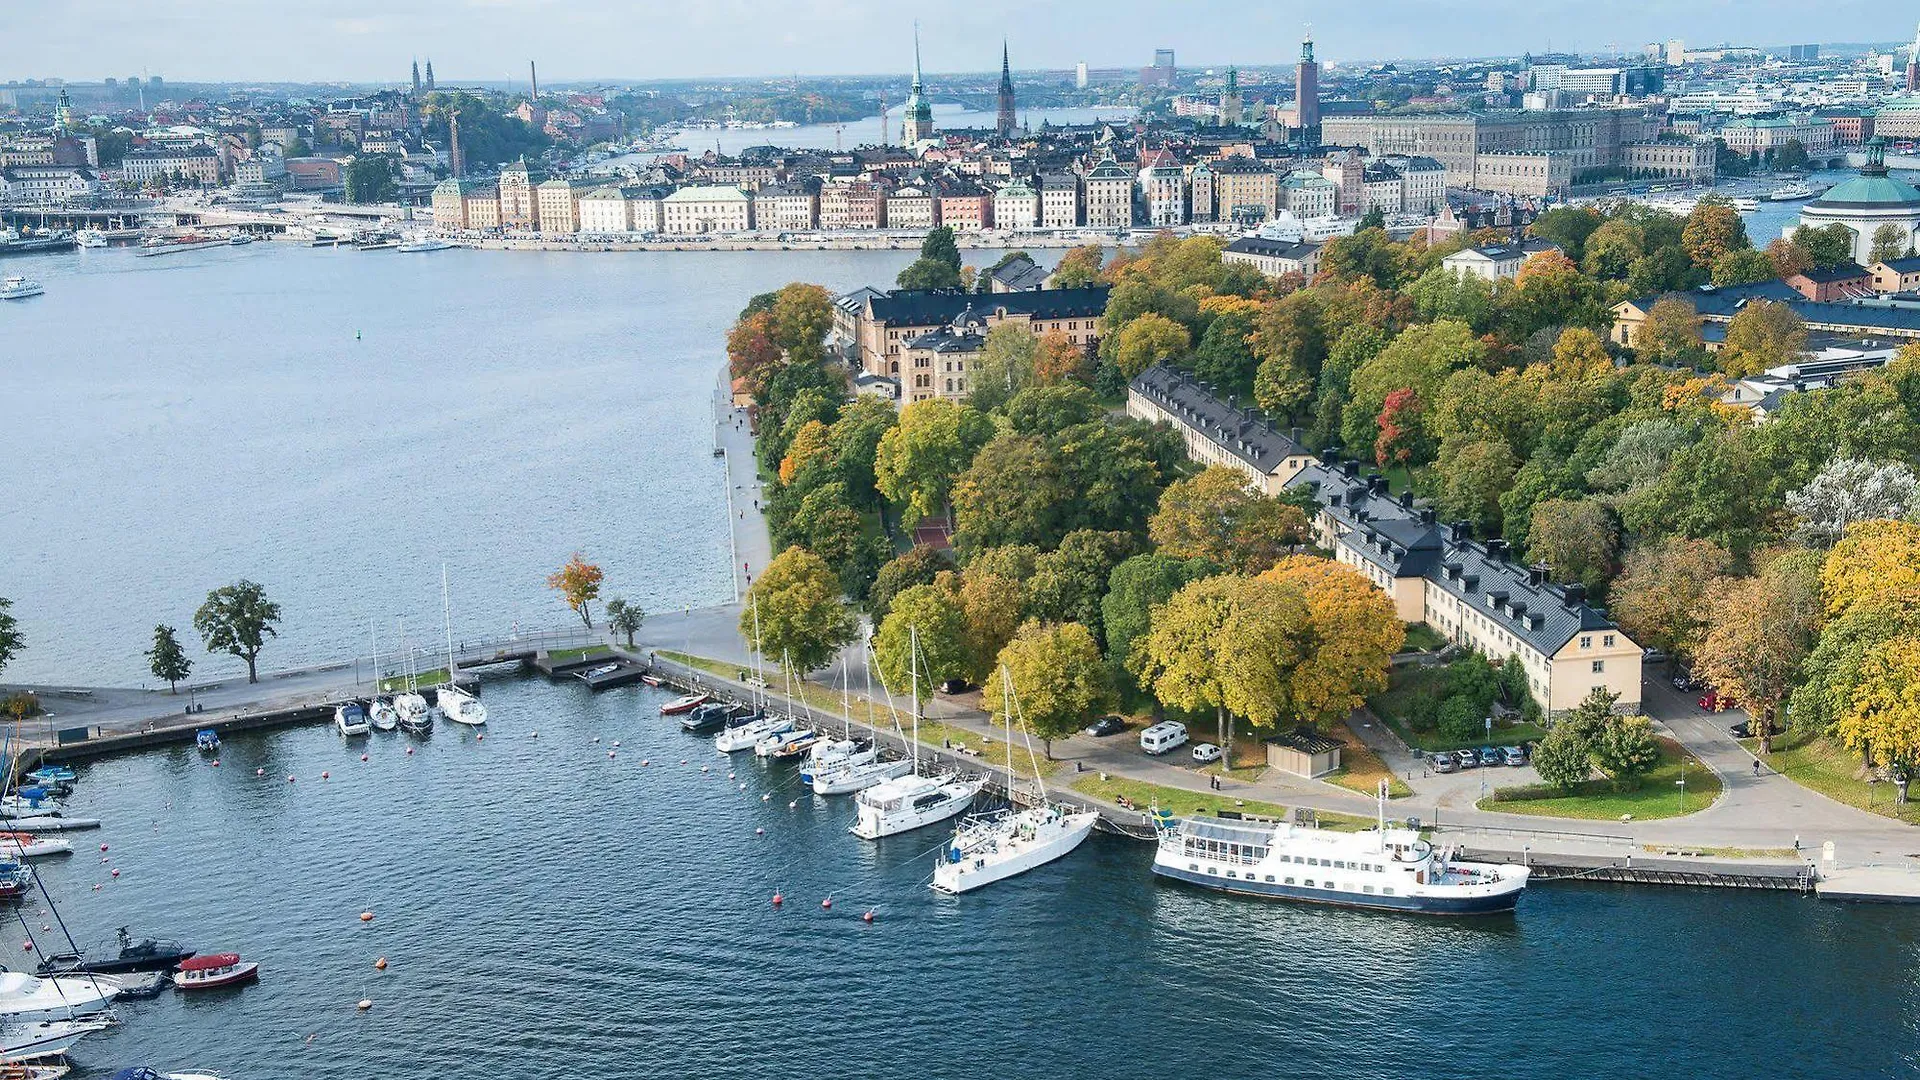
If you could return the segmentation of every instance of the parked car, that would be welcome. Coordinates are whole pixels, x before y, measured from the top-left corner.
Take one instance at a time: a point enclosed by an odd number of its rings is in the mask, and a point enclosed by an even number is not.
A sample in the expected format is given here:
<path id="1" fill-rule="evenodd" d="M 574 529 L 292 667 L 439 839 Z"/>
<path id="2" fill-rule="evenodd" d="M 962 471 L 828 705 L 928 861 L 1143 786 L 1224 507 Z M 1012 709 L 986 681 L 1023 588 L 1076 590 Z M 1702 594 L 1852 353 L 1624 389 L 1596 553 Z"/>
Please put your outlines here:
<path id="1" fill-rule="evenodd" d="M 1206 742 L 1202 742 L 1194 746 L 1191 751 L 1191 756 L 1193 761 L 1200 764 L 1205 764 L 1217 761 L 1222 757 L 1222 749 L 1218 745 Z"/>
<path id="2" fill-rule="evenodd" d="M 1448 774 L 1458 771 L 1460 767 L 1458 760 L 1450 753 L 1437 753 L 1430 755 L 1429 766 L 1435 773 Z"/>
<path id="3" fill-rule="evenodd" d="M 1682 670 L 1675 673 L 1670 680 L 1672 686 L 1677 690 L 1684 692 L 1695 688 L 1695 684 L 1689 672 Z"/>
<path id="4" fill-rule="evenodd" d="M 1750 720 L 1741 720 L 1729 726 L 1729 734 L 1736 739 L 1746 739 L 1754 737 Z"/>
<path id="5" fill-rule="evenodd" d="M 1528 758 L 1525 750 L 1519 746 L 1508 746 L 1502 751 L 1506 766 L 1517 767 L 1527 765 Z"/>
<path id="6" fill-rule="evenodd" d="M 1484 766 L 1492 767 L 1505 764 L 1505 757 L 1501 750 L 1492 746 L 1486 746 L 1479 750 L 1480 763 Z"/>
<path id="7" fill-rule="evenodd" d="M 1085 734 L 1096 737 L 1110 736 L 1124 731 L 1128 725 L 1125 719 L 1116 715 L 1106 715 L 1098 719 L 1084 729 Z"/>
<path id="8" fill-rule="evenodd" d="M 1723 711 L 1733 707 L 1735 703 L 1732 698 L 1719 695 L 1717 691 L 1709 689 L 1698 701 L 1699 707 L 1710 712 Z"/>
<path id="9" fill-rule="evenodd" d="M 950 695 L 963 693 L 969 688 L 969 684 L 963 679 L 949 679 L 939 685 L 939 693 Z"/>
<path id="10" fill-rule="evenodd" d="M 1145 752 L 1151 755 L 1159 755 L 1188 742 L 1188 733 L 1185 725 L 1176 721 L 1163 721 L 1144 730 L 1140 735 L 1140 745 Z"/>
<path id="11" fill-rule="evenodd" d="M 1670 658 L 1669 654 L 1656 648 L 1645 648 L 1643 651 L 1643 663 L 1660 663 L 1668 661 Z"/>
<path id="12" fill-rule="evenodd" d="M 1460 768 L 1465 769 L 1478 768 L 1480 763 L 1478 754 L 1472 749 L 1463 749 L 1454 752 L 1454 756 Z"/>

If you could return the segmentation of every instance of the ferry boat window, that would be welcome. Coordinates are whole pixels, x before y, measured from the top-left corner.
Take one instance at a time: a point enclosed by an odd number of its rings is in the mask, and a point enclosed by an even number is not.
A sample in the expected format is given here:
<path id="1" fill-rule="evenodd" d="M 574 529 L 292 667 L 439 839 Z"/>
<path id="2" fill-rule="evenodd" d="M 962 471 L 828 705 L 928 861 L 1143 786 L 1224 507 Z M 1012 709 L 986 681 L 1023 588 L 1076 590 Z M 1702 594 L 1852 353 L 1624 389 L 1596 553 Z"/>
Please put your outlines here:
<path id="1" fill-rule="evenodd" d="M 1288 877 L 1284 879 L 1284 884 L 1290 885 L 1294 885 L 1296 880 L 1294 877 Z"/>
<path id="2" fill-rule="evenodd" d="M 1216 867 L 1208 867 L 1206 871 L 1209 875 L 1217 875 L 1218 871 Z"/>
<path id="3" fill-rule="evenodd" d="M 1382 889 L 1383 895 L 1395 895 L 1395 889 L 1388 887 Z"/>
<path id="4" fill-rule="evenodd" d="M 1275 883 L 1275 876 L 1270 874 L 1265 876 L 1265 883 Z"/>
<path id="5" fill-rule="evenodd" d="M 1367 886 L 1363 886 L 1363 892 L 1370 894 L 1374 892 L 1374 887 L 1370 885 L 1365 885 Z"/>
<path id="6" fill-rule="evenodd" d="M 1231 879 L 1233 878 L 1237 878 L 1237 872 L 1232 870 L 1227 870 L 1226 877 Z"/>
<path id="7" fill-rule="evenodd" d="M 1308 865 L 1312 865 L 1316 866 L 1320 864 L 1319 860 L 1310 856 L 1306 861 Z"/>
<path id="8" fill-rule="evenodd" d="M 1188 867 L 1189 871 L 1198 871 L 1199 867 L 1197 863 L 1189 863 Z"/>

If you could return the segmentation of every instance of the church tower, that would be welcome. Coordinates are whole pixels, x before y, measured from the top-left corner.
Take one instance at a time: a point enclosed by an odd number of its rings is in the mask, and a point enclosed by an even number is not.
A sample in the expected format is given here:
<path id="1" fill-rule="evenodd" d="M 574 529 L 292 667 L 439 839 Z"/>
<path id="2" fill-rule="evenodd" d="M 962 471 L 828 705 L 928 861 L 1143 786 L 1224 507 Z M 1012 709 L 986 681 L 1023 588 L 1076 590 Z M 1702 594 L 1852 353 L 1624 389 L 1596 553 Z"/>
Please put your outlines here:
<path id="1" fill-rule="evenodd" d="M 68 92 L 63 85 L 59 94 L 54 114 L 54 127 L 56 135 L 65 133 L 73 128 L 72 106 Z"/>
<path id="2" fill-rule="evenodd" d="M 924 97 L 917 21 L 914 30 L 914 72 L 910 94 L 906 103 L 902 123 L 902 140 L 904 145 L 911 146 L 932 137 L 934 128 L 931 106 Z"/>
<path id="3" fill-rule="evenodd" d="M 429 58 L 425 63 L 424 84 L 425 90 L 430 93 L 435 89 L 435 81 L 432 63 Z"/>
<path id="4" fill-rule="evenodd" d="M 412 62 L 411 83 L 412 96 L 417 99 L 421 95 L 422 83 L 419 61 L 417 59 Z"/>
<path id="5" fill-rule="evenodd" d="M 999 135 L 1011 139 L 1017 126 L 1014 90 L 1011 79 L 1007 42 L 1003 38 L 1003 64 L 998 93 L 998 110 L 996 128 Z"/>
<path id="6" fill-rule="evenodd" d="M 1220 99 L 1219 122 L 1221 126 L 1234 127 L 1240 126 L 1243 120 L 1243 107 L 1241 94 L 1237 79 L 1237 69 L 1230 66 L 1227 73 L 1225 87 Z"/>
<path id="7" fill-rule="evenodd" d="M 1313 145 L 1318 143 L 1317 132 L 1320 126 L 1318 74 L 1319 68 L 1314 56 L 1313 41 L 1309 32 L 1303 41 L 1301 55 L 1296 74 L 1296 96 L 1297 124 L 1303 134 L 1303 141 Z"/>

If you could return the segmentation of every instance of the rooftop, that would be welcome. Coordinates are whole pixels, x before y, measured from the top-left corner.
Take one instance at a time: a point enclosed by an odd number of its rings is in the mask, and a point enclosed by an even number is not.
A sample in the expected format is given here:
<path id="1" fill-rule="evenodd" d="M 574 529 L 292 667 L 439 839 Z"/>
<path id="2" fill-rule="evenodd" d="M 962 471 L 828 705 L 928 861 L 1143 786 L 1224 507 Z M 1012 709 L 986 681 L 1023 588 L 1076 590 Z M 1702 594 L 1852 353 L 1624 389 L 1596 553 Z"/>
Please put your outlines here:
<path id="1" fill-rule="evenodd" d="M 1257 409 L 1239 407 L 1230 399 L 1222 402 L 1210 389 L 1180 370 L 1165 364 L 1154 364 L 1131 382 L 1129 390 L 1180 418 L 1181 422 L 1264 475 L 1280 469 L 1288 458 L 1310 456 L 1310 452 L 1288 436 L 1274 429 Z"/>

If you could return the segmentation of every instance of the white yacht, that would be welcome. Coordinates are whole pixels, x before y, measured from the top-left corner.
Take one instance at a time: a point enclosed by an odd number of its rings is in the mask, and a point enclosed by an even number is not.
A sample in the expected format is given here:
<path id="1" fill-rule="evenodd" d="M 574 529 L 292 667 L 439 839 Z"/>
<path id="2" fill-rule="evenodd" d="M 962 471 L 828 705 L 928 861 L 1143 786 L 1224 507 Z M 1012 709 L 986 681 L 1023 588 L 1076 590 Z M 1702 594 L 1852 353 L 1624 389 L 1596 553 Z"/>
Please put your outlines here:
<path id="1" fill-rule="evenodd" d="M 395 250 L 402 253 L 422 253 L 446 250 L 458 246 L 451 241 L 438 237 L 421 235 L 411 237 L 399 243 Z"/>
<path id="2" fill-rule="evenodd" d="M 1348 833 L 1283 823 L 1192 818 L 1176 821 L 1169 815 L 1156 810 L 1159 841 L 1152 868 L 1156 875 L 1215 890 L 1255 896 L 1424 914 L 1467 915 L 1511 912 L 1526 886 L 1530 872 L 1527 867 L 1456 860 L 1421 837 L 1416 829 L 1388 826 L 1382 793 L 1379 825 L 1371 831 Z"/>
<path id="3" fill-rule="evenodd" d="M 358 736 L 368 734 L 372 729 L 365 707 L 359 701 L 349 701 L 336 706 L 334 710 L 334 723 L 341 736 Z"/>
<path id="4" fill-rule="evenodd" d="M 1793 181 L 1767 192 L 1766 198 L 1771 201 L 1796 201 L 1813 198 L 1817 192 L 1805 182 Z"/>
<path id="5" fill-rule="evenodd" d="M 485 706 L 472 693 L 451 683 L 441 685 L 437 692 L 438 707 L 447 720 L 463 725 L 477 727 L 486 724 L 487 716 Z"/>
<path id="6" fill-rule="evenodd" d="M 0 818 L 13 819 L 22 819 L 59 816 L 61 808 L 57 800 L 44 794 L 35 794 L 42 789 L 27 788 L 23 793 L 10 794 L 0 798 Z"/>
<path id="7" fill-rule="evenodd" d="M 817 771 L 809 782 L 816 795 L 830 795 L 860 792 L 882 783 L 904 777 L 913 771 L 913 763 L 909 758 L 891 761 L 870 757 L 862 761 L 850 762 L 830 766 L 823 771 Z"/>
<path id="8" fill-rule="evenodd" d="M 79 230 L 75 233 L 78 247 L 99 249 L 108 247 L 108 241 L 104 231 L 88 228 Z"/>
<path id="9" fill-rule="evenodd" d="M 376 696 L 371 700 L 368 710 L 369 719 L 374 728 L 381 731 L 392 731 L 397 728 L 399 716 L 396 708 L 392 701 L 384 697 Z"/>
<path id="10" fill-rule="evenodd" d="M 393 699 L 393 706 L 399 727 L 412 733 L 430 729 L 430 708 L 424 696 L 412 690 L 397 694 Z"/>
<path id="11" fill-rule="evenodd" d="M 956 775 L 936 777 L 910 773 L 884 781 L 860 791 L 855 795 L 856 819 L 848 831 L 864 839 L 877 839 L 947 821 L 967 810 L 987 783 L 985 777 Z"/>
<path id="12" fill-rule="evenodd" d="M 1031 870 L 1069 854 L 1085 841 L 1100 817 L 1096 811 L 1069 808 L 1051 803 L 1036 769 L 1039 802 L 1034 806 L 971 816 L 963 820 L 936 865 L 931 886 L 937 891 L 956 895 Z M 1011 677 L 1002 666 L 1003 708 L 1007 722 L 1007 781 L 1010 794 L 1014 788 L 1013 741 L 1016 704 L 1011 691 Z"/>
<path id="13" fill-rule="evenodd" d="M 14 1062 L 66 1054 L 85 1036 L 107 1030 L 113 1026 L 110 1020 L 103 1018 L 88 1019 L 57 1019 L 41 1021 L 22 1021 L 0 1025 L 0 1061 Z"/>
<path id="14" fill-rule="evenodd" d="M 107 1009 L 119 992 L 118 985 L 108 978 L 82 975 L 42 977 L 20 972 L 0 971 L 0 1020 L 9 1021 L 63 1020 L 98 1013 Z"/>
<path id="15" fill-rule="evenodd" d="M 1742 213 L 1748 213 L 1757 211 L 1760 205 L 1758 200 L 1750 197 L 1737 197 L 1732 200 L 1732 205 L 1735 210 Z"/>
<path id="16" fill-rule="evenodd" d="M 0 299 L 22 299 L 43 294 L 45 289 L 39 282 L 17 275 L 10 275 L 0 279 Z"/>
<path id="17" fill-rule="evenodd" d="M 811 747 L 801 768 L 800 778 L 803 783 L 813 784 L 821 775 L 875 762 L 879 752 L 873 743 L 844 738 L 840 739 L 822 739 Z"/>
<path id="18" fill-rule="evenodd" d="M 726 754 L 753 748 L 761 740 L 791 731 L 795 721 L 789 716 L 768 713 L 725 728 L 715 735 L 714 743 L 717 751 Z"/>

